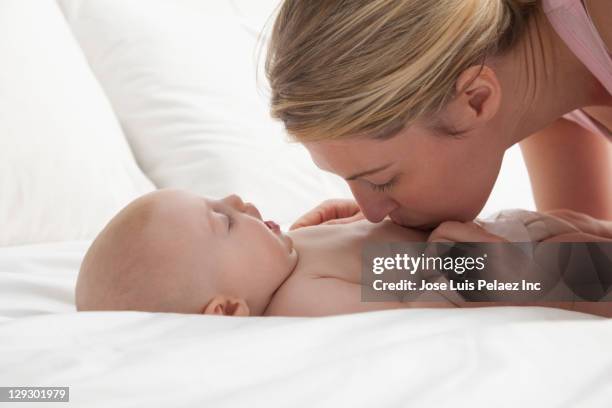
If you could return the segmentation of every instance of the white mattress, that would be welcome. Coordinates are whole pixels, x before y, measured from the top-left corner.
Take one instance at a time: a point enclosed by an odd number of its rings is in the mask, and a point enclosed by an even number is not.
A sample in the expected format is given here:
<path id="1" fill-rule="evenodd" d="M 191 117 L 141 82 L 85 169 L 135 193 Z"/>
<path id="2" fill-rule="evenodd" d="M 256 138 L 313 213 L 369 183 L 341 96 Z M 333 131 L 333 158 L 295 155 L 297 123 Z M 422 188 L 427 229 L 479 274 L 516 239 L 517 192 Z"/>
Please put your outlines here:
<path id="1" fill-rule="evenodd" d="M 121 312 L 74 313 L 72 293 L 78 267 L 89 242 L 69 243 L 0 248 L 0 386 L 70 386 L 70 405 L 77 407 L 193 407 L 262 406 L 297 407 L 328 406 L 506 407 L 527 406 L 562 407 L 609 407 L 612 400 L 612 321 L 583 314 L 543 308 L 500 308 L 449 310 L 402 310 L 319 318 L 241 318 Z"/>

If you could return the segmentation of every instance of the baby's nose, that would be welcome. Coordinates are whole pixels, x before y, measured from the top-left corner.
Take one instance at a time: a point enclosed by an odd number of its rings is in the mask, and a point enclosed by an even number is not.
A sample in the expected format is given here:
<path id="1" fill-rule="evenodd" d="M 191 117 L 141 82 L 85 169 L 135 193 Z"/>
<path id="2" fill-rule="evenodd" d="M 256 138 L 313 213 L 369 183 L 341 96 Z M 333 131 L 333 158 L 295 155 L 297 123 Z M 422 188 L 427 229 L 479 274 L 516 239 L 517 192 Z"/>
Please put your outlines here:
<path id="1" fill-rule="evenodd" d="M 237 210 L 242 211 L 244 206 L 244 202 L 243 201 L 238 195 L 234 194 L 228 196 L 221 200 L 223 202 L 227 205 Z"/>
<path id="2" fill-rule="evenodd" d="M 221 201 L 238 211 L 243 212 L 253 217 L 257 218 L 261 220 L 262 218 L 261 214 L 257 208 L 253 204 L 249 202 L 245 203 L 238 195 L 235 194 L 228 196 Z"/>
<path id="3" fill-rule="evenodd" d="M 256 206 L 251 203 L 245 203 L 244 208 L 244 212 L 251 216 L 256 218 L 262 221 L 262 217 L 260 212 L 257 208 Z"/>

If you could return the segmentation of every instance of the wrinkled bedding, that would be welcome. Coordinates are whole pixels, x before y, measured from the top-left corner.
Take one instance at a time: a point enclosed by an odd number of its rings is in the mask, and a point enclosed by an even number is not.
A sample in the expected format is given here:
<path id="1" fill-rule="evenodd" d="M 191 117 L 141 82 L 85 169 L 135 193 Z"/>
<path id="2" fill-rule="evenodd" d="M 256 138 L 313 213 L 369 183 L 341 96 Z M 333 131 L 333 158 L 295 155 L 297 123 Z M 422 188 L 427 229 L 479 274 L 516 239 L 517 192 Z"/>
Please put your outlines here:
<path id="1" fill-rule="evenodd" d="M 607 407 L 612 399 L 612 321 L 588 315 L 545 308 L 411 309 L 319 318 L 234 318 L 127 312 L 74 313 L 73 288 L 81 258 L 90 242 L 72 242 L 53 244 L 0 248 L 0 386 L 70 386 L 71 406 L 103 407 L 310 406 L 409 406 L 430 407 L 497 406 Z M 20 407 L 41 405 L 20 403 Z"/>

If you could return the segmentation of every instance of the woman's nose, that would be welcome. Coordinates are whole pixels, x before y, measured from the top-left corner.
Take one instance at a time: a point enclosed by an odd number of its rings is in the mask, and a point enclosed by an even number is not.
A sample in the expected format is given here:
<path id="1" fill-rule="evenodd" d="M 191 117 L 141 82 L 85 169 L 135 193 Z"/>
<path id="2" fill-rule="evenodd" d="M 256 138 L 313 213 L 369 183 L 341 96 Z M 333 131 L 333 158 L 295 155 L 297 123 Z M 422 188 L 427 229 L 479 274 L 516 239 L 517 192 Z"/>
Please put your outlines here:
<path id="1" fill-rule="evenodd" d="M 372 192 L 373 193 L 357 192 L 353 189 L 353 194 L 361 209 L 364 215 L 370 222 L 377 223 L 381 221 L 390 213 L 400 206 L 392 199 L 384 194 Z"/>

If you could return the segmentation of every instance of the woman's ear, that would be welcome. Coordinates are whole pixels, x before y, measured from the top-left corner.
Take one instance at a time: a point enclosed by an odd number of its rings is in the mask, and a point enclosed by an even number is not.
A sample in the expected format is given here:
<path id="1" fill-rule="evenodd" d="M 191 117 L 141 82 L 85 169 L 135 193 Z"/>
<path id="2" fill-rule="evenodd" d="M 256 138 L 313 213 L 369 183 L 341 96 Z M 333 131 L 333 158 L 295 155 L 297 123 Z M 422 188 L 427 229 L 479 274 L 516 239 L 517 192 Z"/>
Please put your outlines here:
<path id="1" fill-rule="evenodd" d="M 230 316 L 250 316 L 250 310 L 245 300 L 241 298 L 223 295 L 215 295 L 202 312 L 204 314 L 212 314 Z"/>
<path id="2" fill-rule="evenodd" d="M 487 66 L 472 66 L 461 73 L 456 82 L 454 99 L 449 103 L 442 113 L 437 127 L 447 130 L 452 134 L 460 134 L 481 127 L 495 116 L 499 109 L 501 102 L 501 87 L 495 72 Z"/>

